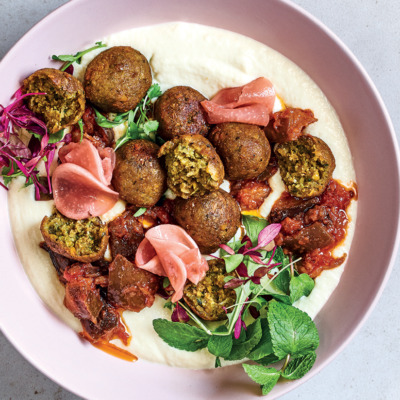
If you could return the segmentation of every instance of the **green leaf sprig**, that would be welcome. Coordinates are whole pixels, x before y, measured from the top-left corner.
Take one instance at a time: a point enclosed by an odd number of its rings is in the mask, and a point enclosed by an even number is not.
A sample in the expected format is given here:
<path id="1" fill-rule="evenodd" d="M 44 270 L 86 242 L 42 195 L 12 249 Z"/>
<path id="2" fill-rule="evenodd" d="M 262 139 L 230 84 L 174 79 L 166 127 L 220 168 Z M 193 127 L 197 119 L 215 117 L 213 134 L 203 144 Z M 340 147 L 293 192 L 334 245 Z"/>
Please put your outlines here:
<path id="1" fill-rule="evenodd" d="M 207 348 L 209 352 L 215 356 L 215 367 L 222 367 L 222 360 L 230 361 L 250 359 L 259 365 L 242 364 L 244 369 L 251 379 L 260 384 L 263 394 L 267 394 L 281 377 L 287 379 L 299 379 L 311 369 L 316 359 L 315 351 L 319 345 L 319 336 L 315 324 L 307 314 L 293 306 L 297 300 L 310 294 L 314 286 L 314 281 L 306 274 L 298 274 L 292 266 L 299 260 L 290 261 L 279 246 L 272 251 L 264 251 L 261 247 L 256 250 L 261 254 L 260 260 L 263 264 L 268 260 L 275 265 L 274 269 L 258 281 L 237 275 L 227 277 L 225 282 L 238 285 L 232 287 L 236 293 L 236 304 L 230 307 L 233 311 L 227 314 L 227 320 L 221 323 L 217 328 L 200 319 L 183 301 L 178 302 L 186 311 L 191 319 L 190 323 L 174 322 L 161 319 L 153 320 L 153 326 L 160 338 L 173 347 L 188 351 L 195 351 L 202 348 Z M 267 225 L 266 221 L 258 218 L 242 216 L 246 232 L 253 246 L 263 245 L 262 241 L 265 236 L 259 234 Z M 222 247 L 220 256 L 225 260 L 226 269 L 236 262 L 228 260 L 243 247 L 243 242 L 233 241 Z M 243 254 L 242 260 L 250 278 L 262 265 Z M 250 305 L 259 311 L 259 317 L 253 318 L 250 313 Z M 247 331 L 241 328 L 242 319 L 247 321 Z M 270 365 L 278 362 L 284 362 L 279 369 Z M 175 304 L 170 302 L 168 308 L 174 309 Z"/>
<path id="2" fill-rule="evenodd" d="M 97 42 L 96 42 L 94 46 L 83 51 L 78 52 L 74 55 L 52 55 L 52 59 L 57 61 L 61 61 L 65 63 L 60 69 L 61 71 L 65 71 L 71 64 L 75 62 L 78 64 L 80 64 L 83 56 L 88 53 L 94 50 L 105 47 L 108 45 L 102 43 L 101 41 Z"/>
<path id="3" fill-rule="evenodd" d="M 119 113 L 111 120 L 108 119 L 95 109 L 96 119 L 96 123 L 103 128 L 113 128 L 127 122 L 127 128 L 125 134 L 117 140 L 116 145 L 114 150 L 116 150 L 131 140 L 142 139 L 150 140 L 160 145 L 164 142 L 156 133 L 159 124 L 158 121 L 149 119 L 148 114 L 153 100 L 162 94 L 159 84 L 153 84 L 147 92 L 145 97 L 141 100 L 134 110 L 131 110 L 123 113 Z"/>

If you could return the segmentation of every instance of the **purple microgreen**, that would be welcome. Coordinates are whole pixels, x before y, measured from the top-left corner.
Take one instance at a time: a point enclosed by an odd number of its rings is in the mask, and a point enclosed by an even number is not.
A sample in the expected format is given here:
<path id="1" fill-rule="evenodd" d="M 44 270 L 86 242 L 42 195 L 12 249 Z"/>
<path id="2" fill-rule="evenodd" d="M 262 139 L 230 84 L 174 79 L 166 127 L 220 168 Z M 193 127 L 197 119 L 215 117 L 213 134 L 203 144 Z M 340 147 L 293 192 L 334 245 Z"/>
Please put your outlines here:
<path id="1" fill-rule="evenodd" d="M 70 65 L 64 69 L 64 72 L 69 73 L 67 74 L 73 75 L 74 71 L 74 68 L 72 64 Z"/>
<path id="2" fill-rule="evenodd" d="M 256 307 L 251 305 L 248 309 L 251 316 L 255 319 L 259 318 L 260 317 L 260 313 L 257 309 Z"/>
<path id="3" fill-rule="evenodd" d="M 244 280 L 239 278 L 234 278 L 225 283 L 224 288 L 229 289 L 234 289 L 244 284 L 248 280 Z"/>
<path id="4" fill-rule="evenodd" d="M 221 248 L 228 253 L 228 254 L 233 255 L 235 254 L 234 250 L 232 248 L 225 244 L 221 244 L 219 247 Z"/>
<path id="5" fill-rule="evenodd" d="M 251 250 L 254 250 L 259 249 L 264 247 L 268 245 L 272 240 L 274 240 L 280 231 L 281 227 L 281 224 L 277 223 L 278 224 L 271 224 L 262 229 L 258 236 L 258 245 Z"/>
<path id="6" fill-rule="evenodd" d="M 177 303 L 177 306 L 179 302 L 180 307 L 184 309 L 192 321 L 193 321 L 203 330 L 209 335 L 213 335 L 211 331 L 196 314 L 194 314 L 192 310 L 184 303 L 180 301 Z"/>
<path id="7" fill-rule="evenodd" d="M 252 249 L 246 251 L 245 250 L 244 255 L 253 256 L 261 257 L 261 253 Z"/>
<path id="8" fill-rule="evenodd" d="M 238 317 L 235 324 L 234 331 L 234 335 L 235 339 L 239 339 L 242 329 L 243 327 L 246 331 L 247 328 L 246 325 L 242 319 L 242 315 L 245 305 L 243 302 L 243 306 L 242 306 Z M 245 304 L 247 300 L 248 299 L 246 299 Z"/>
<path id="9" fill-rule="evenodd" d="M 171 316 L 171 320 L 174 322 L 180 322 L 187 323 L 190 319 L 189 315 L 187 313 L 184 308 L 179 305 L 177 302 L 176 307 L 175 307 Z"/>
<path id="10" fill-rule="evenodd" d="M 249 277 L 248 272 L 246 265 L 242 262 L 242 264 L 241 262 L 236 270 L 239 276 L 244 277 Z"/>

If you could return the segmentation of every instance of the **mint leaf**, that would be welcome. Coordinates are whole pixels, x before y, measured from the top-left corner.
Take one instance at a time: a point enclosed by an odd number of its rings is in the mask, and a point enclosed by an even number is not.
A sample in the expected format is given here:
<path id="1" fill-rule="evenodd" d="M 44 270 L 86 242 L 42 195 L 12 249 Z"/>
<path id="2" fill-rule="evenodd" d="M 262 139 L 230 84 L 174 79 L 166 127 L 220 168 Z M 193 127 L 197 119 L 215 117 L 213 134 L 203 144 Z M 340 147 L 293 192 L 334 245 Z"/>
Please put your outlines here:
<path id="1" fill-rule="evenodd" d="M 314 323 L 306 313 L 292 306 L 274 301 L 270 301 L 269 307 L 267 316 L 270 328 L 271 337 L 274 353 L 277 357 L 282 358 L 289 354 L 294 358 L 303 356 L 317 348 L 319 344 L 319 337 L 317 329 Z"/>
<path id="2" fill-rule="evenodd" d="M 262 394 L 265 395 L 269 393 L 278 381 L 281 373 L 274 368 L 267 368 L 262 366 L 256 365 L 242 364 L 245 371 L 252 380 L 261 385 L 262 390 Z"/>
<path id="3" fill-rule="evenodd" d="M 281 271 L 278 276 L 274 279 L 273 283 L 278 290 L 283 294 L 289 294 L 289 288 L 291 279 L 290 278 L 290 273 L 288 269 L 284 269 L 286 270 Z"/>
<path id="4" fill-rule="evenodd" d="M 260 318 L 255 321 L 247 327 L 246 336 L 246 340 L 240 343 L 239 344 L 237 340 L 233 340 L 233 344 L 232 349 L 229 356 L 223 357 L 227 360 L 240 360 L 248 356 L 252 349 L 259 343 L 262 336 L 262 331 Z"/>
<path id="5" fill-rule="evenodd" d="M 225 264 L 226 272 L 229 273 L 235 270 L 243 260 L 244 256 L 241 254 L 236 254 L 232 255 L 224 256 L 223 259 L 225 260 Z"/>
<path id="6" fill-rule="evenodd" d="M 260 319 L 261 323 L 262 334 L 261 338 L 259 342 L 248 355 L 248 358 L 255 361 L 262 358 L 267 356 L 273 353 L 271 337 L 269 330 L 268 320 L 265 318 Z"/>
<path id="7" fill-rule="evenodd" d="M 282 247 L 276 247 L 276 250 L 273 259 L 275 263 L 279 263 L 281 264 L 280 268 L 284 267 L 289 264 L 289 258 L 288 256 L 284 254 Z"/>
<path id="8" fill-rule="evenodd" d="M 283 303 L 288 305 L 292 305 L 292 301 L 291 301 L 289 296 L 288 295 L 272 294 L 271 295 L 274 299 L 279 301 Z"/>
<path id="9" fill-rule="evenodd" d="M 293 303 L 300 299 L 301 297 L 309 295 L 313 289 L 315 285 L 314 280 L 304 273 L 296 277 L 293 277 L 290 282 L 290 299 L 292 303 Z"/>
<path id="10" fill-rule="evenodd" d="M 188 324 L 176 322 L 171 322 L 164 319 L 156 319 L 152 321 L 154 329 L 157 333 L 166 343 L 172 347 L 179 349 L 193 352 L 206 347 L 210 336 L 202 330 L 198 328 Z"/>
<path id="11" fill-rule="evenodd" d="M 283 372 L 282 371 L 281 376 L 289 380 L 293 380 L 302 378 L 306 373 L 310 371 L 315 362 L 316 358 L 316 352 L 311 352 L 306 355 L 300 358 L 295 359 L 290 361 Z"/>
<path id="12" fill-rule="evenodd" d="M 282 358 L 277 357 L 273 354 L 271 354 L 255 361 L 258 363 L 264 366 L 268 366 L 277 362 L 281 360 Z"/>
<path id="13" fill-rule="evenodd" d="M 230 335 L 222 336 L 216 335 L 212 335 L 208 343 L 208 349 L 210 353 L 218 357 L 228 357 L 232 349 L 233 341 L 232 336 Z"/>
<path id="14" fill-rule="evenodd" d="M 252 216 L 246 215 L 242 215 L 242 220 L 245 227 L 246 233 L 250 238 L 252 242 L 253 246 L 257 246 L 258 242 L 258 236 L 262 229 L 263 229 L 267 226 L 267 222 L 266 219 L 263 219 Z"/>

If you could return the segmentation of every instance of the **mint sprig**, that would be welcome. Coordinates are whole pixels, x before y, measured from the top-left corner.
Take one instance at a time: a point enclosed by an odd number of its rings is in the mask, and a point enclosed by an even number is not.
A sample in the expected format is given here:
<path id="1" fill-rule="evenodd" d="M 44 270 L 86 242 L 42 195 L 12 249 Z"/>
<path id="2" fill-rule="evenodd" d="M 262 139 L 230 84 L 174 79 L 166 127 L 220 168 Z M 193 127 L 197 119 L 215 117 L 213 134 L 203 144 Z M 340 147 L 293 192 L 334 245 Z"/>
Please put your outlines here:
<path id="1" fill-rule="evenodd" d="M 154 320 L 154 327 L 159 336 L 172 347 L 189 351 L 207 347 L 209 352 L 215 356 L 215 367 L 221 367 L 223 359 L 227 361 L 249 359 L 260 365 L 243 364 L 243 367 L 249 377 L 261 385 L 262 393 L 267 394 L 281 377 L 288 379 L 299 379 L 312 368 L 316 358 L 315 351 L 319 344 L 319 335 L 314 323 L 307 314 L 291 305 L 302 297 L 310 294 L 314 286 L 313 280 L 304 274 L 299 275 L 292 266 L 299 260 L 291 261 L 278 246 L 272 252 L 264 249 L 279 227 L 275 226 L 268 227 L 266 221 L 253 217 L 244 217 L 247 237 L 244 243 L 235 240 L 221 247 L 220 258 L 224 260 L 227 270 L 235 271 L 236 276 L 225 277 L 225 287 L 234 289 L 236 296 L 236 303 L 227 309 L 227 319 L 217 327 L 202 320 L 182 301 L 179 302 L 191 318 L 190 323 L 172 322 L 165 320 Z M 268 269 L 269 273 L 260 278 L 255 275 L 260 267 Z M 283 365 L 279 370 L 269 366 L 284 359 Z M 251 312 L 250 307 L 258 311 L 258 316 Z"/>
<path id="2" fill-rule="evenodd" d="M 270 328 L 271 338 L 274 354 L 278 357 L 282 358 L 289 354 L 294 358 L 301 357 L 312 351 L 316 350 L 319 344 L 319 337 L 317 329 L 309 316 L 304 312 L 292 306 L 275 301 L 269 303 L 268 315 L 267 316 Z"/>

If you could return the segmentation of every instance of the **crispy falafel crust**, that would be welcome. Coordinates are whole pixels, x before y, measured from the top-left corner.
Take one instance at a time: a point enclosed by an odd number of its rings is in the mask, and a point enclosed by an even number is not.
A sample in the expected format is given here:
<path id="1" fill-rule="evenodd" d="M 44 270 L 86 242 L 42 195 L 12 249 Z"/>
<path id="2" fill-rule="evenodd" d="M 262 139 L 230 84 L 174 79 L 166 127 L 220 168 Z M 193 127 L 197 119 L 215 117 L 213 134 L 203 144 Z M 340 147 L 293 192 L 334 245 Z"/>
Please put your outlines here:
<path id="1" fill-rule="evenodd" d="M 80 262 L 87 263 L 98 260 L 103 257 L 107 248 L 109 238 L 107 225 L 105 224 L 97 217 L 81 220 L 73 220 L 63 216 L 56 209 L 50 217 L 45 216 L 41 222 L 40 230 L 47 246 L 54 252 L 66 257 Z"/>
<path id="2" fill-rule="evenodd" d="M 271 149 L 268 141 L 262 129 L 255 125 L 240 123 L 227 122 L 215 126 L 211 131 L 208 137 L 222 160 L 225 168 L 226 179 L 231 180 L 251 179 L 256 177 L 262 173 L 267 167 L 271 153 Z"/>
<path id="3" fill-rule="evenodd" d="M 212 144 L 204 137 L 200 135 L 181 135 L 166 143 L 160 148 L 159 157 L 165 156 L 165 163 L 167 170 L 167 186 L 178 196 L 186 199 L 192 196 L 202 195 L 211 191 L 218 189 L 224 178 L 225 174 L 223 164 Z"/>
<path id="4" fill-rule="evenodd" d="M 199 91 L 187 86 L 176 86 L 169 89 L 156 101 L 154 109 L 155 119 L 159 121 L 159 129 L 158 134 L 165 140 L 170 140 L 177 136 L 188 134 L 192 135 L 197 134 L 206 136 L 210 127 L 206 120 L 206 114 L 200 103 L 202 101 L 206 99 Z"/>
<path id="5" fill-rule="evenodd" d="M 150 66 L 146 58 L 138 51 L 128 46 L 115 46 L 102 52 L 89 63 L 84 76 L 84 86 L 87 98 L 97 107 L 106 112 L 126 112 L 136 107 L 140 101 L 146 94 L 152 83 L 152 76 Z"/>
<path id="6" fill-rule="evenodd" d="M 174 206 L 174 216 L 179 225 L 184 228 L 187 232 L 196 242 L 202 254 L 209 254 L 214 252 L 218 249 L 220 244 L 226 243 L 233 237 L 240 226 L 241 220 L 241 215 L 239 206 L 235 199 L 228 193 L 220 189 L 219 190 L 197 197 L 193 197 L 186 200 L 179 198 L 175 199 Z"/>
<path id="7" fill-rule="evenodd" d="M 326 188 L 332 176 L 335 166 L 335 159 L 331 150 L 327 144 L 321 139 L 310 135 L 302 135 L 299 139 L 275 145 L 274 151 L 278 159 L 279 170 L 282 178 L 291 195 L 300 198 L 308 198 L 320 195 Z"/>
<path id="8" fill-rule="evenodd" d="M 50 134 L 54 133 L 78 122 L 85 110 L 85 96 L 83 87 L 79 80 L 70 74 L 53 68 L 44 68 L 36 71 L 23 81 L 23 93 L 46 93 L 46 95 L 37 95 L 27 97 L 26 102 L 29 109 L 43 118 Z"/>
<path id="9" fill-rule="evenodd" d="M 130 141 L 116 151 L 116 163 L 113 174 L 112 183 L 115 189 L 119 192 L 120 198 L 138 207 L 150 207 L 156 204 L 166 189 L 166 174 L 162 165 L 162 161 L 158 159 L 159 146 L 148 140 L 141 139 Z"/>

